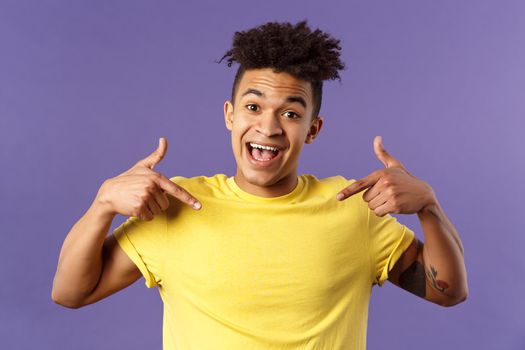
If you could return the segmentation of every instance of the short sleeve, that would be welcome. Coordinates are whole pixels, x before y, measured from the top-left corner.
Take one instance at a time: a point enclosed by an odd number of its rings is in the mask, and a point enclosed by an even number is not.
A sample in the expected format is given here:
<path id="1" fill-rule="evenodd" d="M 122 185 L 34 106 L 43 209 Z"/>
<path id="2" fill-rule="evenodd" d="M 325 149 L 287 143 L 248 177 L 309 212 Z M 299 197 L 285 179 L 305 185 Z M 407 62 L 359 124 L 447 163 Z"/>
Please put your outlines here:
<path id="1" fill-rule="evenodd" d="M 388 274 L 398 260 L 411 243 L 415 237 L 414 232 L 404 225 L 398 222 L 396 218 L 388 214 L 381 217 L 377 215 L 367 206 L 368 210 L 369 246 L 373 277 L 373 284 L 377 284 L 380 286 L 389 278 Z"/>
<path id="2" fill-rule="evenodd" d="M 154 220 L 148 221 L 141 220 L 137 217 L 130 217 L 121 225 L 112 232 L 118 243 L 123 250 L 139 269 L 145 279 L 145 285 L 149 288 L 162 284 L 162 276 L 166 231 L 166 214 L 164 212 L 154 216 Z"/>

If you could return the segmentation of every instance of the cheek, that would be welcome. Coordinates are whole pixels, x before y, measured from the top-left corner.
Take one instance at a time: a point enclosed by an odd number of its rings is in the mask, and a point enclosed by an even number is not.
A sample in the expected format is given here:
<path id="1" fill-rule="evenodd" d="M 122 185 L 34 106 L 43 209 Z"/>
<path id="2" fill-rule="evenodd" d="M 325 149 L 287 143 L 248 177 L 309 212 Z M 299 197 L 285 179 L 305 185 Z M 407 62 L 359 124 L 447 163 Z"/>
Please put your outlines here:
<path id="1" fill-rule="evenodd" d="M 250 126 L 245 120 L 245 118 L 239 117 L 238 116 L 232 126 L 232 138 L 237 139 L 241 139 L 250 127 Z"/>
<path id="2" fill-rule="evenodd" d="M 231 142 L 232 148 L 235 154 L 242 152 L 241 151 L 241 143 L 240 136 L 238 135 L 234 132 L 232 132 Z"/>
<path id="3" fill-rule="evenodd" d="M 233 125 L 231 132 L 231 137 L 232 147 L 235 153 L 240 154 L 244 143 L 243 138 L 248 128 L 240 119 L 237 119 Z"/>
<path id="4" fill-rule="evenodd" d="M 293 145 L 296 150 L 300 150 L 304 145 L 307 135 L 307 133 L 302 131 L 303 130 L 293 130 L 293 134 L 291 131 L 288 135 L 290 140 L 293 144 Z"/>

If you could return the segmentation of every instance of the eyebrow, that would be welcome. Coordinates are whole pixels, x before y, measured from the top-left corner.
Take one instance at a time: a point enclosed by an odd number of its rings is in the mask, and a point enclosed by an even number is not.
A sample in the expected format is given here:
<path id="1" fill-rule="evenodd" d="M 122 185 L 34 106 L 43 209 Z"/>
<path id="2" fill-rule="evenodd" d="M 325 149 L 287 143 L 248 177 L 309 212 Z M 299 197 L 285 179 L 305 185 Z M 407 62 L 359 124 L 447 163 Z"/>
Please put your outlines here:
<path id="1" fill-rule="evenodd" d="M 297 103 L 301 104 L 304 108 L 307 108 L 307 104 L 304 98 L 300 96 L 288 96 L 286 99 L 287 102 L 292 103 Z M 242 97 L 249 94 L 253 94 L 260 97 L 266 97 L 264 93 L 256 89 L 250 88 L 244 92 L 241 96 Z"/>

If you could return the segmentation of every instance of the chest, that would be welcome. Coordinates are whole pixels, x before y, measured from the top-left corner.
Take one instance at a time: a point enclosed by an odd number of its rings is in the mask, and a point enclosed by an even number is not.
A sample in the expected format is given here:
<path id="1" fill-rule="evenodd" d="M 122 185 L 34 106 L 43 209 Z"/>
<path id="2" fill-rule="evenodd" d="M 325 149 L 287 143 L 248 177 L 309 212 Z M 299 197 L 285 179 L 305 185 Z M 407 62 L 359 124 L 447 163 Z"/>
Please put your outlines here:
<path id="1" fill-rule="evenodd" d="M 291 308 L 290 312 L 304 312 L 317 310 L 340 299 L 350 288 L 367 283 L 370 269 L 367 240 L 366 221 L 358 215 L 350 217 L 341 212 L 310 209 L 290 210 L 270 214 L 262 211 L 250 210 L 241 213 L 224 210 L 207 213 L 206 217 L 186 223 L 182 221 L 168 229 L 169 254 L 165 262 L 163 279 L 166 287 L 206 304 L 212 308 L 231 313 L 242 313 L 265 312 L 273 307 Z"/>

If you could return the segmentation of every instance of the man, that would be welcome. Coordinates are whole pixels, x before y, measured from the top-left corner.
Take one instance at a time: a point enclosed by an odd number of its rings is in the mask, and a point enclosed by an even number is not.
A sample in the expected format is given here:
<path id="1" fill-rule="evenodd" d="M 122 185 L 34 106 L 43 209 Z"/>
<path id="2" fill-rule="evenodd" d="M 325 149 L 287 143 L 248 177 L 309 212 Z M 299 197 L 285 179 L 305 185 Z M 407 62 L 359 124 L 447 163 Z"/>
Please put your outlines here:
<path id="1" fill-rule="evenodd" d="M 294 26 L 288 23 L 269 23 L 235 35 L 232 49 L 227 52 L 228 64 L 239 63 L 230 99 L 224 106 L 225 125 L 231 132 L 232 147 L 237 165 L 235 177 L 223 175 L 167 178 L 153 170 L 167 152 L 167 140 L 161 137 L 157 150 L 125 172 L 104 182 L 89 210 L 73 227 L 64 241 L 53 285 L 52 299 L 61 305 L 77 308 L 96 302 L 128 286 L 143 276 L 148 287 L 158 286 L 164 305 L 163 345 L 167 349 L 365 349 L 368 305 L 372 287 L 387 280 L 420 297 L 443 306 L 454 305 L 466 299 L 468 292 L 461 240 L 440 206 L 430 185 L 412 175 L 384 149 L 379 136 L 374 139 L 374 152 L 385 167 L 357 181 L 338 176 L 321 179 L 309 174 L 297 175 L 298 158 L 305 143 L 313 143 L 325 121 L 319 116 L 323 80 L 340 78 L 337 71 L 345 67 L 339 59 L 339 41 L 318 30 L 312 32 L 304 21 Z M 409 230 L 388 213 L 418 214 L 425 236 L 425 245 Z M 106 237 L 115 214 L 133 216 Z"/>

